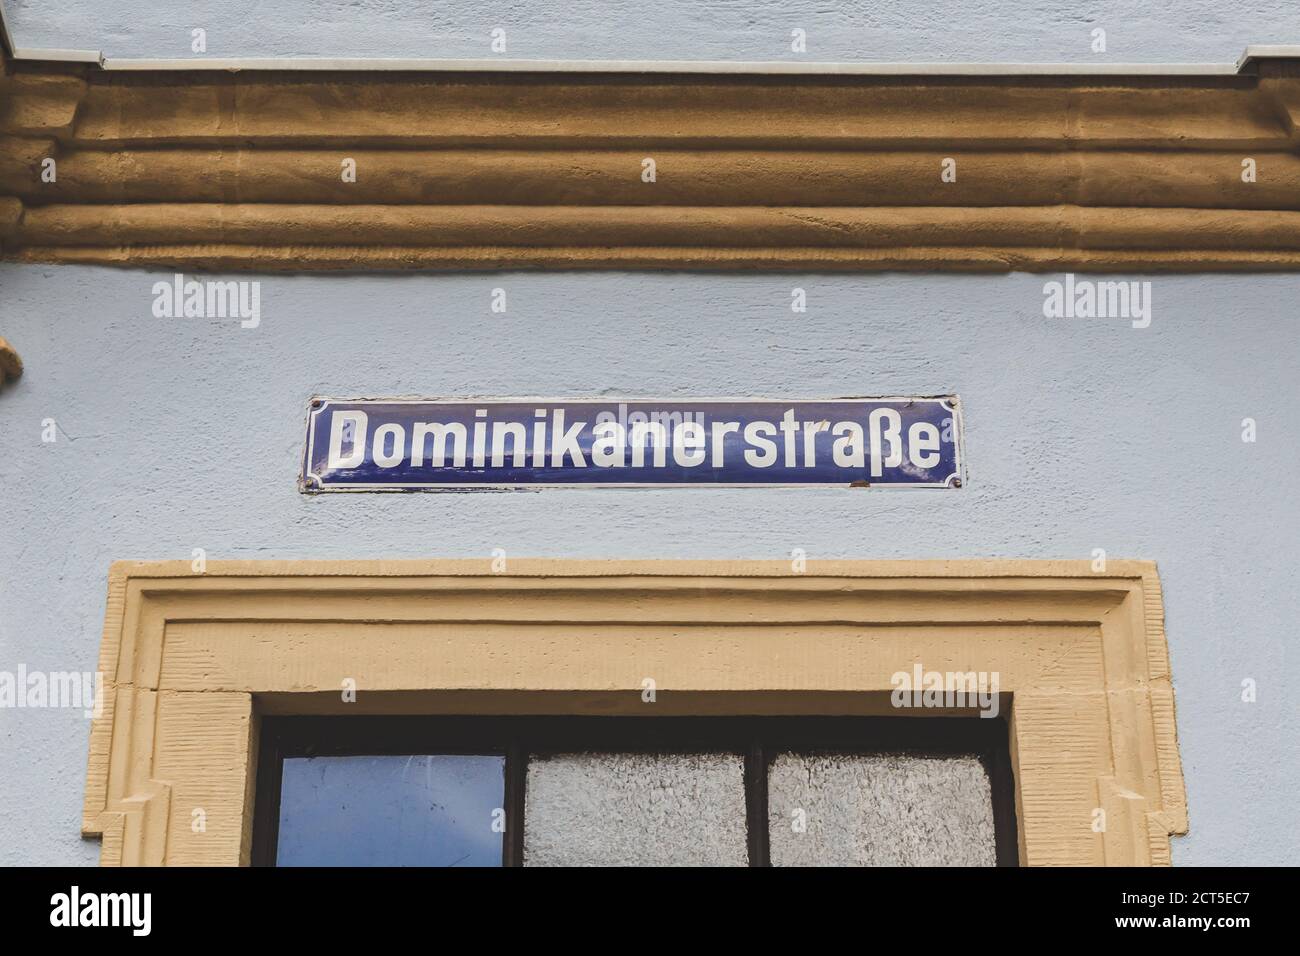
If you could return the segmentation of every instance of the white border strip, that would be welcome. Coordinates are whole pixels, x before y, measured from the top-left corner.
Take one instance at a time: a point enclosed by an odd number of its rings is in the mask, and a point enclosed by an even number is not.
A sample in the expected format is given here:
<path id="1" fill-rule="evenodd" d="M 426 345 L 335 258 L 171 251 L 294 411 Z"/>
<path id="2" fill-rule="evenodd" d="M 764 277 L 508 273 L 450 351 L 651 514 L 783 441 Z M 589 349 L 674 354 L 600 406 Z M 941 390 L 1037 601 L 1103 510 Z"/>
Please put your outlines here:
<path id="1" fill-rule="evenodd" d="M 52 50 L 18 50 L 14 59 L 97 63 L 105 71 L 352 72 L 466 72 L 628 74 L 791 75 L 944 76 L 974 77 L 1021 76 L 1229 76 L 1236 75 L 1259 58 L 1243 56 L 1237 64 L 1091 63 L 899 63 L 657 60 L 653 61 L 382 58 L 217 58 L 147 59 L 103 57 L 92 51 Z"/>
<path id="2" fill-rule="evenodd" d="M 63 62 L 74 62 L 94 64 L 104 67 L 104 61 L 100 53 L 92 51 L 57 49 L 42 49 L 38 50 L 14 49 L 12 59 L 16 61 Z"/>
<path id="3" fill-rule="evenodd" d="M 1239 71 L 1235 64 L 1154 64 L 1028 63 L 1006 64 L 933 63 L 781 62 L 777 61 L 743 62 L 671 60 L 650 61 L 586 60 L 311 58 L 189 59 L 131 59 L 105 58 L 101 62 L 102 69 L 114 71 L 151 71 L 204 70 L 245 71 L 495 72 L 528 73 L 778 75 L 865 75 L 1032 76 L 1078 75 L 1152 75 L 1169 76 L 1236 75 Z"/>

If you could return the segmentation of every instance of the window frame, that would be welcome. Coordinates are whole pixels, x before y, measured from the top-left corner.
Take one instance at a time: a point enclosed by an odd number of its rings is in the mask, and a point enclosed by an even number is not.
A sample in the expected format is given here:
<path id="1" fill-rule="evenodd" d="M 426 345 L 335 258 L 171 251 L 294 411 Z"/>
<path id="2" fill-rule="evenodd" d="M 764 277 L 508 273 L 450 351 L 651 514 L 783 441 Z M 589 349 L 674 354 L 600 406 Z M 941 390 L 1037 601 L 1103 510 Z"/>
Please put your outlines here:
<path id="1" fill-rule="evenodd" d="M 792 570 L 790 561 L 654 561 L 514 558 L 505 571 L 488 559 L 214 560 L 199 574 L 188 561 L 117 561 L 110 566 L 101 646 L 102 703 L 91 724 L 81 826 L 83 837 L 101 839 L 101 866 L 248 865 L 251 859 L 254 785 L 262 715 L 449 714 L 643 714 L 647 675 L 661 688 L 655 714 L 891 714 L 892 674 L 921 662 L 929 672 L 996 672 L 1010 728 L 1020 865 L 1169 866 L 1172 839 L 1189 828 L 1159 574 L 1153 562 L 1110 558 L 1101 569 L 1089 560 L 826 560 Z M 205 810 L 207 827 L 191 826 L 195 808 Z M 360 689 L 360 698 L 339 693 L 340 686 Z M 929 714 L 971 715 L 945 708 Z"/>
<path id="2" fill-rule="evenodd" d="M 768 782 L 771 763 L 781 753 L 895 754 L 920 757 L 974 756 L 982 762 L 991 786 L 996 866 L 1018 866 L 1014 779 L 1011 766 L 1009 726 L 1005 718 L 873 716 L 520 716 L 267 716 L 261 719 L 261 744 L 255 782 L 252 866 L 276 866 L 283 760 L 293 757 L 464 754 L 504 756 L 505 831 L 502 842 L 502 866 L 513 867 L 524 865 L 524 828 L 528 761 L 534 757 L 571 753 L 729 753 L 743 756 L 748 866 L 771 866 Z"/>

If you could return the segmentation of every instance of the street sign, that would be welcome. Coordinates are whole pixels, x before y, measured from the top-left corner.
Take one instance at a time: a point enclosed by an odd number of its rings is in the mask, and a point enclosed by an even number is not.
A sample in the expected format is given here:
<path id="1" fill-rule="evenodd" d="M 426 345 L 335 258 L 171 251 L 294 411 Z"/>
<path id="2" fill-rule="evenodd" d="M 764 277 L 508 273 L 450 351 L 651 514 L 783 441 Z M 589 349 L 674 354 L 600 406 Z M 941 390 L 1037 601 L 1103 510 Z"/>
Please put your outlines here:
<path id="1" fill-rule="evenodd" d="M 808 486 L 954 488 L 963 484 L 961 410 L 955 396 L 912 398 L 646 400 L 642 399 L 376 400 L 313 399 L 309 410 L 305 459 L 300 485 L 305 492 L 538 488 L 561 486 Z"/>

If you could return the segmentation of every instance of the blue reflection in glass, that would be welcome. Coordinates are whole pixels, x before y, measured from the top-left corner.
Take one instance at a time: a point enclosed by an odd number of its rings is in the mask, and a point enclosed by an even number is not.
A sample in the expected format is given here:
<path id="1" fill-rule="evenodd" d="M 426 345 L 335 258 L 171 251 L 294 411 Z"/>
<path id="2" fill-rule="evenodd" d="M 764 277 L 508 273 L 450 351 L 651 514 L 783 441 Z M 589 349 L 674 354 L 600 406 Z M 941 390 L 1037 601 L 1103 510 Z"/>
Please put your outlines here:
<path id="1" fill-rule="evenodd" d="M 504 757 L 478 755 L 333 756 L 286 758 L 283 763 L 277 856 L 279 866 L 501 866 L 503 833 L 494 832 L 494 811 L 504 806 Z"/>

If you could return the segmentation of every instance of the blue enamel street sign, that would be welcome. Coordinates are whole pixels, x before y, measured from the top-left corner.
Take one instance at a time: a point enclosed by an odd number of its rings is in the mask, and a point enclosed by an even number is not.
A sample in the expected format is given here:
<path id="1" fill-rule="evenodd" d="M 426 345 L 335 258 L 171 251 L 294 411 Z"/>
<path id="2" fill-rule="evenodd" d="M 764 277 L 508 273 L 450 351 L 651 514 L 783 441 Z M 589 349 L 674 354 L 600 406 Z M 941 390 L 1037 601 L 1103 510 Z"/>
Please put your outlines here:
<path id="1" fill-rule="evenodd" d="M 563 486 L 757 486 L 960 487 L 962 483 L 961 418 L 956 396 L 935 397 L 810 400 L 492 400 L 478 401 L 314 399 L 310 406 L 301 489 L 307 491 L 439 490 Z"/>

